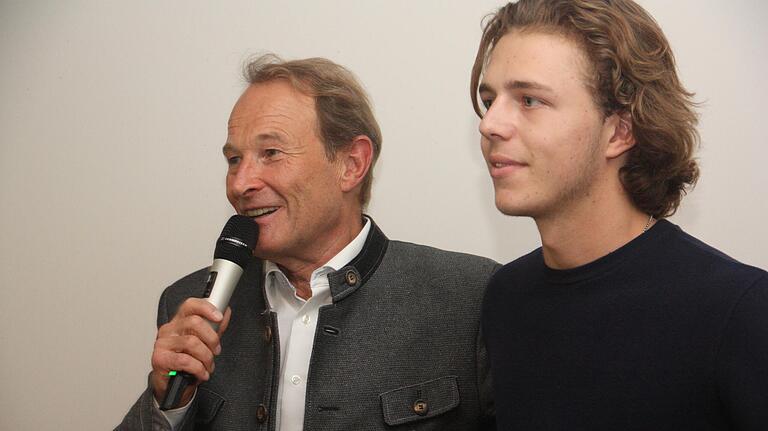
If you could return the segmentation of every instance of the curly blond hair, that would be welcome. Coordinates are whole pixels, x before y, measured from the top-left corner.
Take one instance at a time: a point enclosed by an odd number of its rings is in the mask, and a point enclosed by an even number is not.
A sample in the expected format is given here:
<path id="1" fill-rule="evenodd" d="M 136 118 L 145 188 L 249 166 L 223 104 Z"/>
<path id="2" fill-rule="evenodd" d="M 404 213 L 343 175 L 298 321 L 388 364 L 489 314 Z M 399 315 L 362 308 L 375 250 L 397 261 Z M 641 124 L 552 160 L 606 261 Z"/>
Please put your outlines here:
<path id="1" fill-rule="evenodd" d="M 634 205 L 646 213 L 658 218 L 673 215 L 686 192 L 694 186 L 699 176 L 699 170 L 693 154 L 699 143 L 699 135 L 696 128 L 698 120 L 692 94 L 684 88 L 677 74 L 675 60 L 669 44 L 658 24 L 642 7 L 630 0 L 522 0 L 502 6 L 486 23 L 471 75 L 471 98 L 475 112 L 482 118 L 482 108 L 478 102 L 478 87 L 489 56 L 498 41 L 512 30 L 537 31 L 561 35 L 578 43 L 591 63 L 594 79 L 591 85 L 595 101 L 606 116 L 627 111 L 631 116 L 633 133 L 636 143 L 619 173 L 622 184 Z"/>

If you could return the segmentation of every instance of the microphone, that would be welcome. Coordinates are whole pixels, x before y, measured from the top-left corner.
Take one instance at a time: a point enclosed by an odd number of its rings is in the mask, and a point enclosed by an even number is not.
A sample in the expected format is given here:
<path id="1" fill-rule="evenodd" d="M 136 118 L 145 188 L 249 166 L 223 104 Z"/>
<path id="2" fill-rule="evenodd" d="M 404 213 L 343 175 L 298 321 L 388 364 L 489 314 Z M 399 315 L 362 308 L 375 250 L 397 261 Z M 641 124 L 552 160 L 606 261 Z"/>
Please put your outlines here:
<path id="1" fill-rule="evenodd" d="M 210 269 L 203 297 L 212 304 L 223 314 L 226 309 L 232 294 L 244 270 L 249 262 L 258 239 L 258 225 L 249 217 L 234 214 L 226 223 L 216 244 L 213 263 Z M 184 389 L 195 381 L 194 376 L 188 373 L 172 370 L 167 374 L 170 377 L 165 397 L 160 407 L 161 410 L 168 410 L 176 407 L 180 400 Z M 219 324 L 213 322 L 209 322 L 213 329 L 217 332 Z"/>

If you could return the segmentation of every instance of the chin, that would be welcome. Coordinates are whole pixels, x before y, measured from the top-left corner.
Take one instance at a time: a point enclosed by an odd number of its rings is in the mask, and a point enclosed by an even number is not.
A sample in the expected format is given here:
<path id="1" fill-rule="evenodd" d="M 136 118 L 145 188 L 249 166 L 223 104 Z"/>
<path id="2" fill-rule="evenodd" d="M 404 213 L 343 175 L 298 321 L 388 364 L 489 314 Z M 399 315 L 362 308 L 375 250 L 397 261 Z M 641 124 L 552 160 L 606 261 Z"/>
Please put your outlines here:
<path id="1" fill-rule="evenodd" d="M 495 201 L 496 208 L 504 215 L 513 216 L 526 216 L 530 215 L 530 209 L 525 207 L 527 206 L 522 203 L 516 201 L 512 199 L 504 199 L 497 197 Z"/>
<path id="2" fill-rule="evenodd" d="M 497 207 L 501 213 L 508 216 L 527 217 L 532 217 L 532 213 L 531 212 L 516 208 L 509 208 L 503 207 L 505 208 L 499 207 L 497 205 Z"/>
<path id="3" fill-rule="evenodd" d="M 263 260 L 273 260 L 276 255 L 276 250 L 267 243 L 263 244 L 259 243 L 258 242 L 253 254 L 254 256 Z"/>

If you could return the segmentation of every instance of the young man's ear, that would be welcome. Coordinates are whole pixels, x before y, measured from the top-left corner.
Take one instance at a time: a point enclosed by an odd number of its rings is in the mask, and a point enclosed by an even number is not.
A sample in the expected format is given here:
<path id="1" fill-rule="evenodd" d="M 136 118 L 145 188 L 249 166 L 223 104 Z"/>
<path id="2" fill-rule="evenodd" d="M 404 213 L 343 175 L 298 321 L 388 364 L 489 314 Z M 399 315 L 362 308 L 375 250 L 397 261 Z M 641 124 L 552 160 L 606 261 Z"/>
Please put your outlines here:
<path id="1" fill-rule="evenodd" d="M 373 155 L 373 144 L 369 137 L 364 135 L 360 135 L 353 138 L 350 144 L 338 152 L 337 157 L 341 157 L 341 183 L 342 191 L 347 192 L 354 190 L 363 180 L 371 166 Z"/>
<path id="2" fill-rule="evenodd" d="M 607 131 L 611 135 L 609 139 L 605 154 L 608 159 L 616 158 L 624 154 L 635 145 L 635 141 L 633 129 L 633 124 L 631 114 L 627 111 L 621 111 L 613 114 L 605 120 L 610 127 Z"/>

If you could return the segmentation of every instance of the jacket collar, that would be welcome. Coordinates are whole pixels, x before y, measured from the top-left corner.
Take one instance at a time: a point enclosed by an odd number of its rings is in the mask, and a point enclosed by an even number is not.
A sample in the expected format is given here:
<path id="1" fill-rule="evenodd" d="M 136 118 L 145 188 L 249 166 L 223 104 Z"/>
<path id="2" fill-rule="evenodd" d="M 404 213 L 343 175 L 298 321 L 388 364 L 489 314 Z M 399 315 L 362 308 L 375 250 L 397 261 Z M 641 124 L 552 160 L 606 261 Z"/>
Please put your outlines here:
<path id="1" fill-rule="evenodd" d="M 335 303 L 345 298 L 351 294 L 369 279 L 378 267 L 382 260 L 388 246 L 389 240 L 379 228 L 370 216 L 364 215 L 371 222 L 371 227 L 362 250 L 351 262 L 337 271 L 328 274 L 328 278 L 333 302 Z"/>
<path id="2" fill-rule="evenodd" d="M 380 264 L 387 249 L 389 241 L 370 216 L 363 215 L 370 220 L 371 225 L 363 248 L 357 256 L 346 265 L 338 270 L 328 274 L 332 300 L 335 303 L 347 297 L 368 280 Z M 266 296 L 264 278 L 264 260 L 254 257 L 242 278 L 248 284 L 255 283 L 260 288 L 265 306 L 265 312 L 269 310 Z"/>

